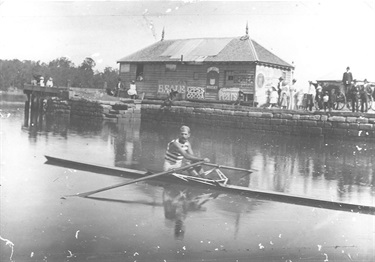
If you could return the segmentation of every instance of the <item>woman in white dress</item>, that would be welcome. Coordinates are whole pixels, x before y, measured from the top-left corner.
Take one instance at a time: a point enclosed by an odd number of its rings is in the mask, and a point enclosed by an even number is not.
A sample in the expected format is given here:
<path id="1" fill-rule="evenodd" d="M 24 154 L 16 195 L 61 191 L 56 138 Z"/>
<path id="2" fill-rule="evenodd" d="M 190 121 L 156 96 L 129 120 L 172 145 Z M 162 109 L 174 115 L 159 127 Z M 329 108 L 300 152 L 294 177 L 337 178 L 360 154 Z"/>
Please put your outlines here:
<path id="1" fill-rule="evenodd" d="M 276 107 L 278 100 L 278 91 L 277 93 L 276 88 L 272 86 L 272 90 L 270 94 L 270 104 L 269 108 Z"/>
<path id="2" fill-rule="evenodd" d="M 289 87 L 287 83 L 283 81 L 281 91 L 280 97 L 281 95 L 281 108 L 286 109 L 288 108 L 289 98 L 290 100 L 289 95 Z"/>
<path id="3" fill-rule="evenodd" d="M 289 95 L 290 99 L 289 100 L 289 105 L 288 109 L 291 110 L 295 110 L 296 108 L 296 90 L 297 92 L 295 84 L 296 83 L 296 79 L 293 79 L 292 82 L 292 84 L 289 89 L 290 94 Z"/>
<path id="4" fill-rule="evenodd" d="M 128 95 L 129 95 L 131 99 L 135 99 L 137 95 L 136 85 L 134 80 L 133 80 L 130 85 L 130 87 L 128 91 Z"/>

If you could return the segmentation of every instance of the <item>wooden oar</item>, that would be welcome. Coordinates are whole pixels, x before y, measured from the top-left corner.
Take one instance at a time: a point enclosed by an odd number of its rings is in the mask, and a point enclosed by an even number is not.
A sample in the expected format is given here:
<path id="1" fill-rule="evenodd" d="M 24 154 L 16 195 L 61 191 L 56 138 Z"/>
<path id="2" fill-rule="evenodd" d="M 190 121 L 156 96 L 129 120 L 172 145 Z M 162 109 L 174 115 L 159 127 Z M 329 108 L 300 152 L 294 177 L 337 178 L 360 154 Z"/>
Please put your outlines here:
<path id="1" fill-rule="evenodd" d="M 221 168 L 222 168 L 230 170 L 242 171 L 249 172 L 258 171 L 254 169 L 245 169 L 234 167 L 227 166 L 223 165 L 220 165 L 212 163 L 205 162 L 205 163 L 202 164 L 205 165 L 214 167 Z"/>
<path id="2" fill-rule="evenodd" d="M 135 183 L 142 181 L 160 176 L 167 174 L 185 170 L 195 166 L 201 165 L 205 161 L 200 161 L 195 163 L 178 168 L 169 170 L 170 171 L 165 171 L 136 179 L 132 180 L 133 181 L 124 182 L 114 185 L 106 187 L 91 191 L 80 193 L 78 193 L 74 195 L 68 195 L 64 197 L 67 197 L 77 196 L 82 197 L 86 197 L 93 194 L 108 190 L 127 185 Z"/>

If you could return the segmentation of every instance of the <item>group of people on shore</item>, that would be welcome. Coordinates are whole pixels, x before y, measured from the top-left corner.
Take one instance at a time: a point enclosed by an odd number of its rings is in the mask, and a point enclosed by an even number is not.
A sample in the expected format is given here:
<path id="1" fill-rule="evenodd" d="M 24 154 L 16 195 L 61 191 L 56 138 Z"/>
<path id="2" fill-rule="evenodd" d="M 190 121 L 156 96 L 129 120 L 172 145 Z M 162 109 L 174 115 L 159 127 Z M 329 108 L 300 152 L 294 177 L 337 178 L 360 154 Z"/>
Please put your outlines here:
<path id="1" fill-rule="evenodd" d="M 322 109 L 324 108 L 323 97 L 321 93 L 323 89 L 322 86 L 315 81 L 309 81 L 308 88 L 297 88 L 297 80 L 293 79 L 291 85 L 284 81 L 283 77 L 280 77 L 277 86 L 273 86 L 269 92 L 268 108 L 278 108 L 291 110 L 295 110 L 302 109 L 311 111 L 316 101 L 322 102 Z M 325 105 L 328 106 L 328 103 Z"/>
<path id="2" fill-rule="evenodd" d="M 272 86 L 268 93 L 268 99 L 267 108 L 277 108 L 293 110 L 305 110 L 312 111 L 314 107 L 318 110 L 329 110 L 336 109 L 335 107 L 340 90 L 340 88 L 315 81 L 308 81 L 308 84 L 306 88 L 297 88 L 297 79 L 293 79 L 290 85 L 286 82 L 285 82 L 283 77 L 280 77 L 277 86 Z M 365 78 L 363 81 L 356 81 L 353 77 L 349 67 L 347 67 L 347 71 L 343 75 L 342 84 L 343 82 L 343 91 L 348 101 L 350 101 L 351 108 L 353 112 L 357 112 L 359 107 L 361 108 L 361 112 L 368 112 L 368 103 L 371 95 L 375 99 L 375 90 Z"/>
<path id="3" fill-rule="evenodd" d="M 38 75 L 34 75 L 34 79 L 31 82 L 31 84 L 35 86 L 48 87 L 52 87 L 54 86 L 53 82 L 53 78 L 51 77 L 48 78 L 47 81 L 45 81 L 43 76 Z"/>
<path id="4" fill-rule="evenodd" d="M 349 97 L 351 104 L 352 112 L 358 112 L 359 105 L 361 112 L 368 112 L 368 103 L 371 98 L 375 99 L 375 90 L 373 86 L 371 86 L 367 79 L 364 79 L 362 83 L 361 83 L 355 79 L 353 79 L 353 75 L 350 71 L 350 67 L 346 67 L 346 72 L 344 72 L 342 82 L 344 87 L 344 91 L 347 97 Z"/>
<path id="5" fill-rule="evenodd" d="M 119 97 L 121 91 L 125 91 L 128 96 L 132 99 L 134 99 L 138 98 L 136 84 L 134 80 L 131 81 L 129 88 L 125 88 L 125 87 L 121 79 L 119 77 L 117 85 L 114 91 L 109 88 L 107 89 L 107 93 L 110 95 L 114 96 Z"/>
<path id="6" fill-rule="evenodd" d="M 292 84 L 290 86 L 284 81 L 283 77 L 280 77 L 278 82 L 277 87 L 273 86 L 272 87 L 269 93 L 269 108 L 276 107 L 293 110 L 297 109 L 297 103 L 299 99 L 295 83 L 296 84 L 297 80 L 295 79 L 292 80 Z"/>

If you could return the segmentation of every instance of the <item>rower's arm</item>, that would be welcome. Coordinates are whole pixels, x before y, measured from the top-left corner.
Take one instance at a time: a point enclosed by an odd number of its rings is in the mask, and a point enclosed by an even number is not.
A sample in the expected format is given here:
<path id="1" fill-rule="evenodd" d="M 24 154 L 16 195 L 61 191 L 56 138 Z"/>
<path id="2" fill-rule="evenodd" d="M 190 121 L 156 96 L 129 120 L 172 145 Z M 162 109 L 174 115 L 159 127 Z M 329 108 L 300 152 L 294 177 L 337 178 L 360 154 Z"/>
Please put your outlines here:
<path id="1" fill-rule="evenodd" d="M 189 143 L 188 142 L 188 147 L 187 151 L 183 150 L 181 146 L 176 142 L 173 143 L 173 144 L 177 149 L 181 155 L 183 155 L 184 158 L 191 161 L 202 161 L 209 162 L 209 159 L 205 158 L 201 158 L 194 156 L 194 154 L 191 148 L 191 144 Z"/>
<path id="2" fill-rule="evenodd" d="M 193 157 L 194 155 L 194 153 L 191 146 L 190 142 L 188 142 L 188 149 L 187 150 L 188 154 L 192 155 Z"/>

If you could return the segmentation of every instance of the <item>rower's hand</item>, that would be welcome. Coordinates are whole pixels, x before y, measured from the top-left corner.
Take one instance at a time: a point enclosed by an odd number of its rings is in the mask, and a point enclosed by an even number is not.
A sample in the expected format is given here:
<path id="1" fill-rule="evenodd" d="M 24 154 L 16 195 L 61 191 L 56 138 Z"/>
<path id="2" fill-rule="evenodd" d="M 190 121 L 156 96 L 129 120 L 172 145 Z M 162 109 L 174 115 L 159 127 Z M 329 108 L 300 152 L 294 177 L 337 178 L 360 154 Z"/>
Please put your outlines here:
<path id="1" fill-rule="evenodd" d="M 210 160 L 209 158 L 204 158 L 203 161 L 207 163 L 211 161 Z"/>

